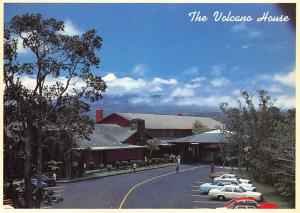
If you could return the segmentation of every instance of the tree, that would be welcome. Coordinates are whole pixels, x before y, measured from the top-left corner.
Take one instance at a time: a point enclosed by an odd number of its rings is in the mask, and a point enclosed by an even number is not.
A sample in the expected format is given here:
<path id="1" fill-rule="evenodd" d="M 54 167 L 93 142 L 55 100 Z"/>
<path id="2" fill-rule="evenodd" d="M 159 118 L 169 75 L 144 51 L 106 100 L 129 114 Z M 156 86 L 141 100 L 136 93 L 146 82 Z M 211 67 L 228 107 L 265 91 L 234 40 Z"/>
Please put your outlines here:
<path id="1" fill-rule="evenodd" d="M 280 113 L 280 109 L 274 106 L 275 101 L 269 96 L 267 91 L 263 90 L 258 90 L 258 106 L 254 105 L 253 96 L 248 92 L 244 90 L 241 94 L 243 99 L 237 99 L 238 107 L 231 108 L 226 104 L 221 104 L 221 109 L 225 116 L 223 121 L 227 129 L 234 132 L 233 136 L 230 139 L 230 146 L 234 147 L 234 151 L 237 155 L 239 168 L 241 168 L 242 164 L 250 166 L 253 175 L 256 180 L 260 180 L 261 178 L 265 178 L 264 173 L 270 165 L 270 159 L 266 158 L 265 147 L 269 148 L 270 144 L 268 139 L 274 131 L 275 124 L 282 120 L 282 114 Z"/>
<path id="2" fill-rule="evenodd" d="M 159 150 L 160 140 L 156 138 L 152 139 L 151 139 L 146 142 L 146 146 L 149 148 L 150 152 L 149 156 L 151 157 L 153 151 Z"/>
<path id="3" fill-rule="evenodd" d="M 284 196 L 294 204 L 295 204 L 295 166 L 296 160 L 295 151 L 295 109 L 291 109 L 285 117 L 283 121 L 277 123 L 274 131 L 269 139 L 270 147 L 266 151 L 267 156 L 271 159 L 269 170 L 267 170 L 268 174 L 273 178 L 274 185 L 281 196 Z"/>
<path id="4" fill-rule="evenodd" d="M 192 130 L 193 134 L 200 134 L 209 130 L 209 128 L 204 124 L 200 121 L 196 120 L 193 124 Z"/>
<path id="5" fill-rule="evenodd" d="M 102 38 L 98 36 L 96 30 L 89 30 L 81 35 L 70 36 L 61 34 L 64 30 L 64 23 L 51 18 L 44 20 L 40 14 L 25 14 L 25 15 L 13 17 L 11 21 L 5 24 L 4 37 L 4 81 L 5 85 L 4 104 L 5 116 L 6 127 L 12 123 L 20 123 L 19 128 L 14 132 L 19 132 L 24 137 L 20 140 L 24 145 L 25 152 L 24 159 L 25 197 L 26 207 L 33 207 L 30 181 L 31 173 L 30 163 L 34 152 L 31 152 L 34 144 L 36 148 L 38 187 L 41 188 L 41 177 L 43 169 L 43 146 L 59 137 L 60 138 L 67 135 L 72 145 L 75 138 L 80 137 L 88 138 L 93 126 L 91 119 L 83 114 L 89 110 L 89 106 L 83 101 L 88 100 L 95 101 L 101 99 L 101 93 L 105 91 L 106 87 L 105 82 L 99 77 L 94 74 L 91 69 L 95 67 L 98 68 L 100 61 L 95 52 L 101 48 L 102 42 Z M 25 62 L 18 59 L 18 52 L 17 45 L 18 39 L 22 39 L 22 45 L 32 53 L 32 59 Z M 20 78 L 25 75 L 35 80 L 35 84 L 33 89 L 24 87 Z M 75 87 L 78 80 L 82 87 L 70 90 L 71 85 Z M 52 84 L 48 83 L 50 78 L 57 81 Z M 36 207 L 40 207 L 40 202 L 38 202 Z M 66 79 L 62 82 L 57 79 Z"/>

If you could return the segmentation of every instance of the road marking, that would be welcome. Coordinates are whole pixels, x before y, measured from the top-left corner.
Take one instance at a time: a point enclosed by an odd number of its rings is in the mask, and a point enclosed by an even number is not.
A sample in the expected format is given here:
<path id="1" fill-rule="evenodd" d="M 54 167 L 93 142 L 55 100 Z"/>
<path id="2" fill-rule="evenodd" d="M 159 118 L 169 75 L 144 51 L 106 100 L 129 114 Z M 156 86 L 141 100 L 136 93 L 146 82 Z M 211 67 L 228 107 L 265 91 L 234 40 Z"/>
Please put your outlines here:
<path id="1" fill-rule="evenodd" d="M 225 202 L 219 201 L 212 201 L 208 200 L 210 201 L 194 201 L 192 202 L 199 203 L 208 203 L 206 204 L 215 203 L 221 203 L 225 204 Z"/>
<path id="2" fill-rule="evenodd" d="M 200 186 L 194 185 L 190 185 L 190 187 L 197 187 L 198 188 Z"/>
<path id="3" fill-rule="evenodd" d="M 197 197 L 208 197 L 208 195 L 192 195 L 190 196 Z"/>
<path id="4" fill-rule="evenodd" d="M 66 186 L 62 186 L 58 187 L 46 187 L 43 189 L 55 189 L 66 188 Z"/>
<path id="5" fill-rule="evenodd" d="M 197 183 L 202 184 L 207 182 L 194 182 Z"/>
<path id="6" fill-rule="evenodd" d="M 54 190 L 55 194 L 57 192 L 62 192 L 66 190 Z"/>
<path id="7" fill-rule="evenodd" d="M 198 190 L 192 190 L 190 191 L 197 192 L 198 192 Z"/>
<path id="8" fill-rule="evenodd" d="M 126 194 L 122 200 L 119 206 L 119 209 L 121 209 L 125 203 L 127 198 L 132 191 L 136 188 L 144 184 L 145 183 L 146 183 L 159 178 L 173 174 L 180 173 L 191 170 L 202 167 L 205 165 L 201 166 L 200 166 L 189 168 L 190 169 L 181 170 L 178 172 L 173 172 L 167 173 L 163 175 L 161 175 L 148 179 L 137 184 L 130 189 Z"/>

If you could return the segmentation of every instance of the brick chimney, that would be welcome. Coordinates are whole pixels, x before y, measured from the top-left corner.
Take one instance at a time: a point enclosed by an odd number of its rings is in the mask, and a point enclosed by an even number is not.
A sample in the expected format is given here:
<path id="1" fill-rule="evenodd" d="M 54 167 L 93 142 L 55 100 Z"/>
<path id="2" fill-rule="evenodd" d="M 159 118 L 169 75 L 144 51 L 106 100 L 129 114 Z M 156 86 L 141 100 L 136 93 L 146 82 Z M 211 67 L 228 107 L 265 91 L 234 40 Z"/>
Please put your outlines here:
<path id="1" fill-rule="evenodd" d="M 103 119 L 103 109 L 96 109 L 96 123 L 101 123 L 101 122 Z"/>

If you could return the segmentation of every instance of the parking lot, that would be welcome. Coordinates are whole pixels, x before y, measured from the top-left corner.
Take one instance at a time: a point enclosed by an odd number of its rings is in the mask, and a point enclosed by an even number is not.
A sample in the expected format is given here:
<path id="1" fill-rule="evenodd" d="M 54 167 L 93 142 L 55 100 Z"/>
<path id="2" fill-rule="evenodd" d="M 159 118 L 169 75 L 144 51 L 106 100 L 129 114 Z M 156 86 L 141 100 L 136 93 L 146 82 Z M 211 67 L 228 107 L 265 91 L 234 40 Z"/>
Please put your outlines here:
<path id="1" fill-rule="evenodd" d="M 149 208 L 184 208 L 188 209 L 199 208 L 211 208 L 222 207 L 225 202 L 212 200 L 206 195 L 198 192 L 198 188 L 202 183 L 211 181 L 209 177 L 210 169 L 208 165 L 181 165 L 177 174 L 174 167 L 169 167 L 135 173 L 126 174 L 102 178 L 92 180 L 61 184 L 57 185 L 56 193 L 62 196 L 64 201 L 45 208 L 117 208 L 130 209 Z"/>

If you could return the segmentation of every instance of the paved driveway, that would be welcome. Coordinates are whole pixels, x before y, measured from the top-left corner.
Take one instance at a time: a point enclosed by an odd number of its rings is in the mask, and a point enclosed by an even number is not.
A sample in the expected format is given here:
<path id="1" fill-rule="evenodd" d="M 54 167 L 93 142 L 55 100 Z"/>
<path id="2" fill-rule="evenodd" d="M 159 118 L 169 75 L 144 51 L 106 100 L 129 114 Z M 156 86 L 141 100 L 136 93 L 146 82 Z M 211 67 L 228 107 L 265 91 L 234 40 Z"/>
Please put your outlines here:
<path id="1" fill-rule="evenodd" d="M 209 166 L 205 165 L 181 165 L 180 172 L 176 173 L 174 167 L 168 167 L 140 172 L 108 177 L 85 181 L 62 184 L 59 184 L 56 193 L 62 195 L 64 199 L 63 203 L 54 204 L 51 208 L 119 208 L 120 206 L 123 208 L 186 208 L 190 209 L 195 208 L 214 208 L 223 206 L 225 202 L 213 201 L 209 200 L 207 196 L 200 194 L 197 190 L 198 186 L 203 182 L 210 181 L 208 177 L 210 170 Z"/>

